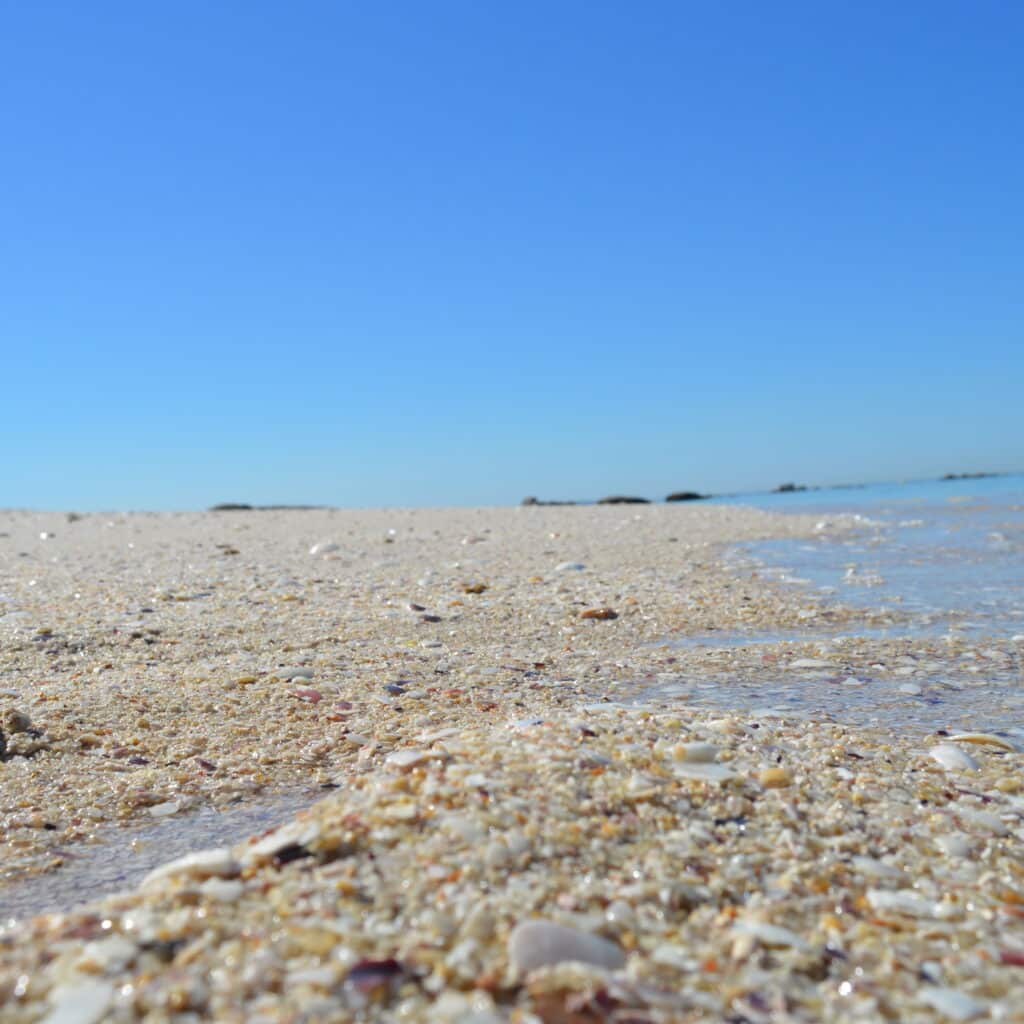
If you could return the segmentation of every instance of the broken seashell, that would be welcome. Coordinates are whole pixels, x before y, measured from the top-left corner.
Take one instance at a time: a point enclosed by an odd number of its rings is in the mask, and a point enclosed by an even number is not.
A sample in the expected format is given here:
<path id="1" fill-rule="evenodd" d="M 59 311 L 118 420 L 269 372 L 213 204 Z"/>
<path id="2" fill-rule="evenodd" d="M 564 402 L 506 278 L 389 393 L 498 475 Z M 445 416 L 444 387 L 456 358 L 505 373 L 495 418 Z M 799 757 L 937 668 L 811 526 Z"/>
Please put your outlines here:
<path id="1" fill-rule="evenodd" d="M 926 986 L 918 991 L 918 1000 L 951 1019 L 958 1021 L 968 1021 L 988 1013 L 988 1006 L 958 989 L 933 986 Z"/>
<path id="2" fill-rule="evenodd" d="M 167 877 L 180 874 L 199 879 L 212 877 L 227 878 L 233 877 L 239 873 L 240 866 L 229 848 L 223 847 L 198 851 L 164 864 L 150 872 L 141 883 L 143 887 Z"/>
<path id="3" fill-rule="evenodd" d="M 958 771 L 975 770 L 979 768 L 978 762 L 968 754 L 952 743 L 942 743 L 930 749 L 928 753 L 936 761 L 946 769 L 952 771 Z"/>
<path id="4" fill-rule="evenodd" d="M 969 732 L 955 735 L 951 737 L 951 741 L 964 742 L 979 745 L 989 745 L 996 746 L 1006 751 L 1015 752 L 1019 751 L 1020 747 L 1009 740 L 994 734 L 988 733 Z"/>
<path id="5" fill-rule="evenodd" d="M 522 972 L 527 972 L 543 966 L 569 961 L 591 964 L 610 970 L 620 969 L 625 963 L 625 954 L 618 946 L 599 936 L 543 920 L 531 920 L 520 923 L 513 929 L 508 942 L 509 957 L 514 968 Z"/>

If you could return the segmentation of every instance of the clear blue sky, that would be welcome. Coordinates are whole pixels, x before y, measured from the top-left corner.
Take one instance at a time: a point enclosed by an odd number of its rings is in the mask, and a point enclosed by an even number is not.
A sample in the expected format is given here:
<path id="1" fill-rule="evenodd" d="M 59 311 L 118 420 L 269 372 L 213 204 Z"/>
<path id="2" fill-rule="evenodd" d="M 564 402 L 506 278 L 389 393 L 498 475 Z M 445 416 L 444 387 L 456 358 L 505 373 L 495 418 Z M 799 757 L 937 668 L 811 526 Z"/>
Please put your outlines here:
<path id="1" fill-rule="evenodd" d="M 2 348 L 0 506 L 65 508 L 188 508 L 225 500 L 380 505 L 517 503 L 526 493 L 549 498 L 769 487 L 785 479 L 819 483 L 925 476 L 950 471 L 1024 468 L 1024 6 L 1016 2 L 535 2 L 66 2 L 5 3 L 0 21 L 0 337 Z"/>

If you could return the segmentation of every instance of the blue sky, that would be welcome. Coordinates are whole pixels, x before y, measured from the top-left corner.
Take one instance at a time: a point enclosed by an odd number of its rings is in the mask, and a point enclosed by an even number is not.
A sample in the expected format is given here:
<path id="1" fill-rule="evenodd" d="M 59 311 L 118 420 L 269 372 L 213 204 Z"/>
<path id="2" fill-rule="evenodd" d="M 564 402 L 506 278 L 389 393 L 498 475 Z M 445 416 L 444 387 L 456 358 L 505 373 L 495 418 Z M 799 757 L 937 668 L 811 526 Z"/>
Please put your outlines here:
<path id="1" fill-rule="evenodd" d="M 579 2 L 197 3 L 4 4 L 0 29 L 0 343 L 2 347 L 0 506 L 67 508 L 190 508 L 225 500 L 376 505 L 513 504 L 525 496 L 591 498 L 607 493 L 759 489 L 792 479 L 818 484 L 1024 467 L 1024 144 L 1023 7 L 1013 2 L 793 3 Z"/>

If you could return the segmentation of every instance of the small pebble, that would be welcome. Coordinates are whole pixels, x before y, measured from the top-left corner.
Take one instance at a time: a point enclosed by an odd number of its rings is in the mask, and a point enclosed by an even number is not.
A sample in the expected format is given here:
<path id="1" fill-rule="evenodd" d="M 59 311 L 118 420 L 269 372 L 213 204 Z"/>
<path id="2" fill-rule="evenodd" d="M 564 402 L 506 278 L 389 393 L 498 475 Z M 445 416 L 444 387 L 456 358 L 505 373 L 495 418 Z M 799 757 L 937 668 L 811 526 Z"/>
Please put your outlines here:
<path id="1" fill-rule="evenodd" d="M 313 556 L 323 555 L 335 552 L 339 550 L 339 544 L 331 542 L 320 542 L 313 545 L 309 550 L 309 554 Z"/>
<path id="2" fill-rule="evenodd" d="M 4 711 L 1 721 L 4 729 L 12 735 L 29 731 L 32 727 L 32 722 L 27 714 L 14 708 L 11 708 Z"/>
<path id="3" fill-rule="evenodd" d="M 771 766 L 760 771 L 758 778 L 759 782 L 766 788 L 782 788 L 791 785 L 793 779 L 791 773 L 787 768 L 780 766 Z"/>
<path id="4" fill-rule="evenodd" d="M 599 608 L 588 609 L 580 613 L 581 619 L 598 620 L 612 620 L 618 618 L 618 613 L 612 608 L 605 607 Z"/>
<path id="5" fill-rule="evenodd" d="M 682 761 L 692 763 L 710 763 L 716 760 L 720 750 L 718 746 L 702 742 L 680 743 L 672 749 L 673 758 Z"/>

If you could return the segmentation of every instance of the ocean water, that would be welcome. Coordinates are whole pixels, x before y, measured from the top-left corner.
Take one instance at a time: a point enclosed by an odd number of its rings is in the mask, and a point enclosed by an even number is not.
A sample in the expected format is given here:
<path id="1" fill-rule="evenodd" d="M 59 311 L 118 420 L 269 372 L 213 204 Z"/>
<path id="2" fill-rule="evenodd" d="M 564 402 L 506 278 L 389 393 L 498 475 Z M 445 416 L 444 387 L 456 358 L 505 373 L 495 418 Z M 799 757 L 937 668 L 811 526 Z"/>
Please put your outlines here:
<path id="1" fill-rule="evenodd" d="M 296 813 L 328 795 L 323 790 L 307 789 L 252 800 L 220 809 L 207 806 L 142 827 L 115 831 L 105 842 L 55 851 L 66 862 L 59 871 L 31 877 L 0 887 L 0 928 L 14 920 L 27 918 L 42 913 L 63 911 L 89 899 L 134 888 L 153 869 L 176 858 L 198 850 L 237 843 L 245 838 L 286 822 Z"/>
<path id="2" fill-rule="evenodd" d="M 821 537 L 810 541 L 768 542 L 740 547 L 738 554 L 759 561 L 783 580 L 801 580 L 847 605 L 868 608 L 892 607 L 910 618 L 903 630 L 910 635 L 945 633 L 1001 637 L 1024 633 L 1024 475 L 973 480 L 920 482 L 805 492 L 754 499 L 760 507 L 820 514 L 824 524 L 839 517 L 856 517 L 856 534 L 838 541 L 823 529 Z"/>
<path id="3" fill-rule="evenodd" d="M 980 730 L 999 733 L 1024 745 L 1024 475 L 968 480 L 919 482 L 716 499 L 718 503 L 746 504 L 782 512 L 812 513 L 821 516 L 821 535 L 808 540 L 771 541 L 737 546 L 728 557 L 734 565 L 849 607 L 893 613 L 892 626 L 850 624 L 838 635 L 809 623 L 806 629 L 771 633 L 714 633 L 673 641 L 679 645 L 717 650 L 760 645 L 777 651 L 788 642 L 811 641 L 833 656 L 868 641 L 901 640 L 899 655 L 880 645 L 887 666 L 846 679 L 827 671 L 787 671 L 769 667 L 730 680 L 683 678 L 646 692 L 645 698 L 676 697 L 696 704 L 805 718 L 821 714 L 852 724 L 880 725 L 909 732 Z M 849 533 L 828 529 L 841 521 L 854 527 Z"/>

